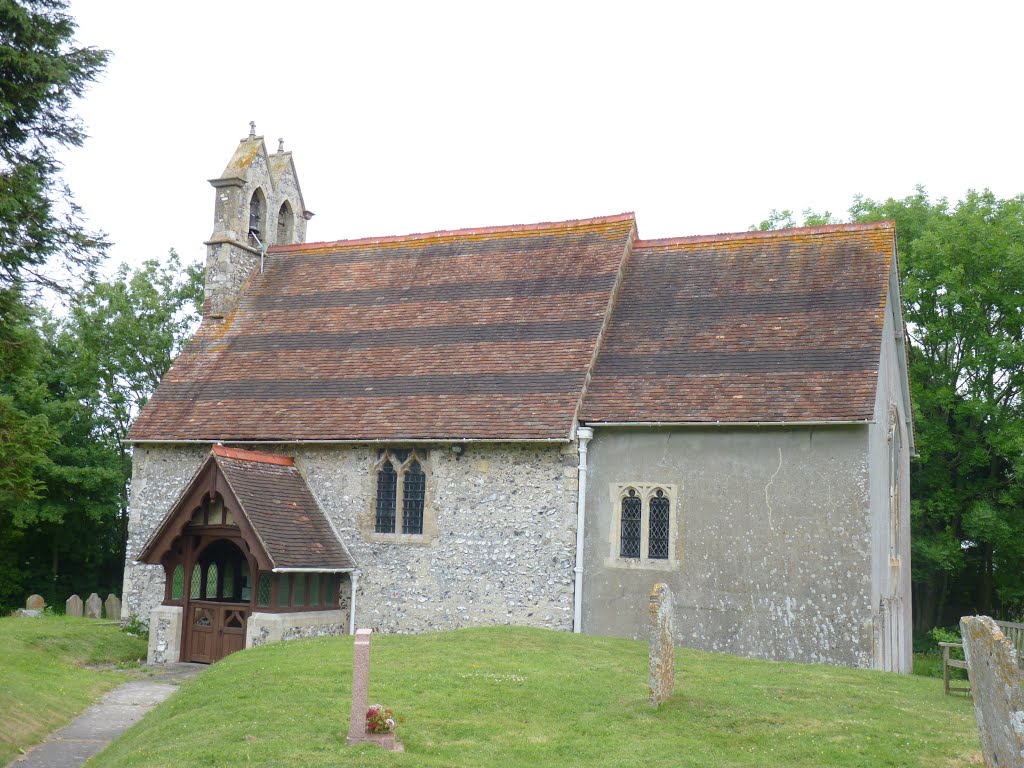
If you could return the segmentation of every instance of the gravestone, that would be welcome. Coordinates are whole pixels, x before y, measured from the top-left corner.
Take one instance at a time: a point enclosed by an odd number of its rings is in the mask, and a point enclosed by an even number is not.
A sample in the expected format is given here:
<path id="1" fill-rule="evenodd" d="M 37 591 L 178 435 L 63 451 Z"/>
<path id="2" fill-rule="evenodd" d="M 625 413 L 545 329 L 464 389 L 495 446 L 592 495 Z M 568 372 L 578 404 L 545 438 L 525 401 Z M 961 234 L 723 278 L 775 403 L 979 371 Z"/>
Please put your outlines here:
<path id="1" fill-rule="evenodd" d="M 83 601 L 77 594 L 73 594 L 66 600 L 66 615 L 74 617 L 83 617 Z"/>
<path id="2" fill-rule="evenodd" d="M 45 608 L 45 601 L 43 597 L 37 594 L 33 594 L 26 600 L 26 610 L 41 611 Z"/>
<path id="3" fill-rule="evenodd" d="M 667 585 L 663 583 L 656 583 L 651 593 L 649 611 L 649 699 L 652 706 L 656 707 L 672 695 L 675 683 L 675 672 L 674 649 L 675 645 L 674 620 L 674 611 L 671 593 Z"/>
<path id="4" fill-rule="evenodd" d="M 366 716 L 367 712 L 371 629 L 358 629 L 355 635 L 353 659 L 352 692 L 349 733 L 346 740 L 347 744 L 375 743 L 384 748 L 393 751 L 404 751 L 404 747 L 398 741 L 393 731 L 388 733 L 367 733 Z"/>
<path id="5" fill-rule="evenodd" d="M 110 620 L 115 620 L 119 621 L 121 617 L 121 601 L 113 594 L 109 594 L 104 603 L 106 618 Z"/>
<path id="6" fill-rule="evenodd" d="M 88 618 L 98 619 L 102 617 L 102 602 L 96 593 L 92 593 L 87 599 L 85 603 L 85 617 Z"/>
<path id="7" fill-rule="evenodd" d="M 990 617 L 983 616 L 961 617 L 960 625 L 979 733 L 985 765 L 1003 768 L 1024 768 L 1024 691 L 1016 649 Z"/>

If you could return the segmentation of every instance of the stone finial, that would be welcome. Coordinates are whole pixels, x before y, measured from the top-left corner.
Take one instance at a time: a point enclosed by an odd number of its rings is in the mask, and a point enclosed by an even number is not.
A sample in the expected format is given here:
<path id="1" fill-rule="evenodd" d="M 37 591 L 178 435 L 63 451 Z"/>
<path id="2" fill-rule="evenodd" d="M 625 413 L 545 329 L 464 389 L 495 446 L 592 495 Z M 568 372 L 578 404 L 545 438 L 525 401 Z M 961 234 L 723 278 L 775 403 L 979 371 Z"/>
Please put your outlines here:
<path id="1" fill-rule="evenodd" d="M 85 617 L 88 618 L 98 619 L 102 617 L 102 601 L 96 593 L 92 593 L 87 599 L 85 603 Z"/>
<path id="2" fill-rule="evenodd" d="M 119 621 L 121 617 L 121 602 L 117 596 L 113 594 L 108 594 L 108 596 L 104 602 L 104 606 L 107 619 Z"/>
<path id="3" fill-rule="evenodd" d="M 656 583 L 651 593 L 649 611 L 649 688 L 650 702 L 655 708 L 672 695 L 675 683 L 675 672 L 674 649 L 675 644 L 673 600 L 668 586 L 663 583 Z"/>
<path id="4" fill-rule="evenodd" d="M 42 611 L 45 607 L 45 601 L 43 597 L 37 594 L 32 594 L 26 601 L 26 609 L 31 610 L 37 610 Z"/>
<path id="5" fill-rule="evenodd" d="M 961 617 L 960 625 L 976 717 L 985 765 L 1006 768 L 1024 768 L 1024 689 L 1022 685 L 1022 673 L 1015 648 L 991 618 L 984 616 Z"/>
<path id="6" fill-rule="evenodd" d="M 83 601 L 77 594 L 73 594 L 66 600 L 66 615 L 74 617 L 83 617 Z"/>
<path id="7" fill-rule="evenodd" d="M 249 126 L 250 124 L 250 129 L 249 136 L 250 140 L 256 138 L 255 121 L 250 121 Z"/>
<path id="8" fill-rule="evenodd" d="M 279 154 L 284 152 L 284 139 L 279 137 L 278 142 L 278 147 L 277 151 Z"/>

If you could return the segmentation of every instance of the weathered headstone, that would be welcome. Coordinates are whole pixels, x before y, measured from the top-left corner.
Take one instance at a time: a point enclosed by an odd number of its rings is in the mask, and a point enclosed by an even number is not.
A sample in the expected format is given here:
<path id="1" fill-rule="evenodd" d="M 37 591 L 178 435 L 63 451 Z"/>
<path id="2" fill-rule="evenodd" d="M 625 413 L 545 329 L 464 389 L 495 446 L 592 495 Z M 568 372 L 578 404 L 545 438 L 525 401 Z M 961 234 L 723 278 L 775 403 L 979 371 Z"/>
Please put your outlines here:
<path id="1" fill-rule="evenodd" d="M 37 594 L 33 594 L 26 600 L 26 609 L 30 610 L 41 611 L 45 608 L 45 601 L 43 597 Z"/>
<path id="2" fill-rule="evenodd" d="M 85 617 L 88 618 L 98 619 L 102 617 L 102 602 L 96 593 L 92 593 L 87 599 L 85 603 Z"/>
<path id="3" fill-rule="evenodd" d="M 656 583 L 651 593 L 649 611 L 649 690 L 650 702 L 655 708 L 672 695 L 675 684 L 675 671 L 674 650 L 675 644 L 674 621 L 674 610 L 671 592 L 665 583 Z"/>
<path id="4" fill-rule="evenodd" d="M 991 618 L 984 616 L 961 617 L 960 626 L 979 733 L 985 765 L 1003 768 L 1024 768 L 1024 690 L 1015 648 Z"/>
<path id="5" fill-rule="evenodd" d="M 106 618 L 110 620 L 115 620 L 119 621 L 121 617 L 121 602 L 117 596 L 113 594 L 109 594 L 104 603 Z"/>
<path id="6" fill-rule="evenodd" d="M 83 613 L 83 601 L 77 594 L 73 594 L 66 600 L 66 615 L 74 617 L 82 617 Z"/>

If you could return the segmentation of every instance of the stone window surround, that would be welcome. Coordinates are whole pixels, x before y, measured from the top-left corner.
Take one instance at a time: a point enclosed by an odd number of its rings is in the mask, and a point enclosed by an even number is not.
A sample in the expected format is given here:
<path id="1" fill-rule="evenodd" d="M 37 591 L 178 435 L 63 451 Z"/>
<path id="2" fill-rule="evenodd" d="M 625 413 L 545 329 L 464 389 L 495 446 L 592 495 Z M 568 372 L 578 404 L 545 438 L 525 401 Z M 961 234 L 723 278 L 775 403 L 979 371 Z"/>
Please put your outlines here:
<path id="1" fill-rule="evenodd" d="M 437 515 L 433 504 L 432 477 L 429 449 L 393 445 L 384 449 L 380 456 L 372 465 L 367 479 L 370 484 L 369 505 L 358 526 L 365 540 L 378 543 L 423 545 L 431 542 L 437 536 Z M 414 460 L 418 462 L 425 477 L 425 488 L 423 510 L 423 525 L 421 534 L 409 534 L 401 532 L 403 517 L 403 503 L 405 470 Z M 377 476 L 379 471 L 386 460 L 390 460 L 397 473 L 395 510 L 396 508 L 395 533 L 381 533 L 376 531 Z M 404 462 L 400 462 L 391 452 L 399 450 L 409 451 L 409 455 Z"/>
<path id="2" fill-rule="evenodd" d="M 621 482 L 609 484 L 609 500 L 612 507 L 609 556 L 605 560 L 605 567 L 625 569 L 666 571 L 680 569 L 681 544 L 679 540 L 681 512 L 678 501 L 678 486 L 674 484 L 643 482 Z M 669 553 L 667 559 L 649 558 L 649 507 L 650 501 L 660 489 L 670 501 L 669 534 Z M 622 499 L 626 497 L 630 489 L 635 490 L 637 495 L 642 499 L 641 516 L 641 549 L 639 558 L 625 558 L 620 556 Z"/>

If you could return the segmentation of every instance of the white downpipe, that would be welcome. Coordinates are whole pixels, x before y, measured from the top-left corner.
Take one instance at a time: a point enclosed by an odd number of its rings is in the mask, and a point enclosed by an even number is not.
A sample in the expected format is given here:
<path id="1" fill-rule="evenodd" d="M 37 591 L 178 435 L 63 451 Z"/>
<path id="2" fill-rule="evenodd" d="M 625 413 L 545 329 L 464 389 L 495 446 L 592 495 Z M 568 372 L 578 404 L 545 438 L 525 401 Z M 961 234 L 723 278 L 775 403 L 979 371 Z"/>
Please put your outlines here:
<path id="1" fill-rule="evenodd" d="M 355 621 L 356 613 L 356 590 L 359 572 L 354 570 L 350 572 L 350 607 L 349 630 L 349 635 L 354 635 L 356 623 Z"/>
<path id="2" fill-rule="evenodd" d="M 576 431 L 578 442 L 579 461 L 578 470 L 578 491 L 577 514 L 576 545 L 574 595 L 574 620 L 573 629 L 574 633 L 581 633 L 582 613 L 583 557 L 587 483 L 587 460 L 588 442 L 593 436 L 593 430 L 588 427 L 579 427 Z"/>

